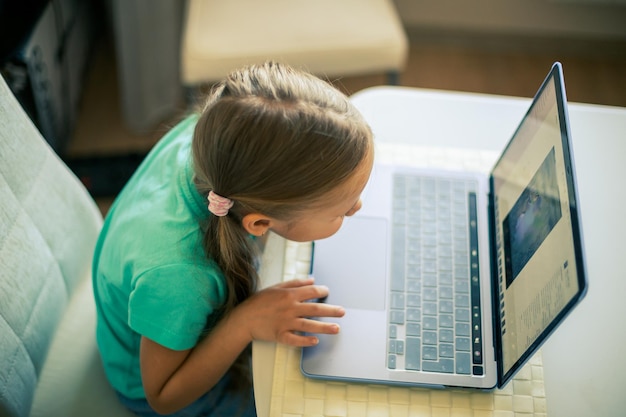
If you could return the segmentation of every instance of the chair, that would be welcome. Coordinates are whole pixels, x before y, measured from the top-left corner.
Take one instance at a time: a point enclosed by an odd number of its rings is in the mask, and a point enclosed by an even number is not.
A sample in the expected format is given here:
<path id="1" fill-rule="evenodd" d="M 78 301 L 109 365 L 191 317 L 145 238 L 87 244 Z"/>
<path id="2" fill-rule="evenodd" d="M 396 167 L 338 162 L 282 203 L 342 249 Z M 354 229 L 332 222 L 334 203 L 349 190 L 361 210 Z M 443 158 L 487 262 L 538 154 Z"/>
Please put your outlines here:
<path id="1" fill-rule="evenodd" d="M 181 53 L 181 72 L 182 84 L 189 89 L 199 85 L 220 80 L 232 70 L 247 64 L 272 59 L 278 60 L 304 69 L 324 78 L 377 73 L 388 73 L 390 83 L 397 83 L 398 74 L 403 70 L 408 53 L 408 41 L 392 0 L 269 0 L 265 1 L 251 0 L 188 0 L 184 16 Z"/>
<path id="2" fill-rule="evenodd" d="M 95 342 L 95 308 L 91 284 L 91 264 L 93 248 L 103 221 L 99 210 L 82 185 L 46 143 L 15 98 L 4 80 L 0 76 L 0 416 L 12 417 L 37 416 L 55 417 L 88 416 L 131 416 L 118 401 L 104 374 Z"/>

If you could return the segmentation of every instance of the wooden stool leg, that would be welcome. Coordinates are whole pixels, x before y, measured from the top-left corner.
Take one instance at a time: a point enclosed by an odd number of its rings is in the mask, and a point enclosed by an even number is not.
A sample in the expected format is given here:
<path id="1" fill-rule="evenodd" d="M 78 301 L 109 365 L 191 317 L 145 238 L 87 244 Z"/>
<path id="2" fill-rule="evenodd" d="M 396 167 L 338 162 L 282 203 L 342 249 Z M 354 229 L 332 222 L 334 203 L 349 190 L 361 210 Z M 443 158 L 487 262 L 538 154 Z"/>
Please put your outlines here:
<path id="1" fill-rule="evenodd" d="M 399 71 L 388 71 L 386 74 L 387 80 L 387 84 L 390 85 L 399 86 L 400 84 L 400 75 Z"/>

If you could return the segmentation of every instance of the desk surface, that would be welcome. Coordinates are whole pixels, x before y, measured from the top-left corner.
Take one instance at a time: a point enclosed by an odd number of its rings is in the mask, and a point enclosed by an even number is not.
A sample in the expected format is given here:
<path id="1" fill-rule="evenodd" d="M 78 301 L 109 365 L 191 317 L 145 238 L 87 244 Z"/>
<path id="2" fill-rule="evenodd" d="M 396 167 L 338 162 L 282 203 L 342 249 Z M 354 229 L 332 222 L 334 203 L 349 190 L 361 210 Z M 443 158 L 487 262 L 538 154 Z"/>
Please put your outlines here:
<path id="1" fill-rule="evenodd" d="M 626 108 L 569 103 L 574 160 L 578 185 L 589 287 L 588 295 L 542 347 L 547 410 L 549 417 L 615 416 L 621 415 L 626 408 L 626 397 L 620 388 L 626 385 L 626 355 L 620 353 L 626 341 L 626 330 L 620 321 L 626 314 L 626 305 L 621 298 L 626 292 L 626 279 L 616 260 L 626 252 L 626 220 L 622 214 L 626 201 L 626 187 L 621 183 L 626 176 Z M 487 95 L 394 87 L 374 87 L 355 94 L 352 99 L 372 127 L 376 141 L 499 151 L 504 147 L 530 104 L 530 99 Z M 254 343 L 255 386 L 259 416 L 267 416 L 273 368 L 273 344 Z M 284 262 L 277 242 L 264 273 L 268 284 L 282 276 L 278 268 Z"/>

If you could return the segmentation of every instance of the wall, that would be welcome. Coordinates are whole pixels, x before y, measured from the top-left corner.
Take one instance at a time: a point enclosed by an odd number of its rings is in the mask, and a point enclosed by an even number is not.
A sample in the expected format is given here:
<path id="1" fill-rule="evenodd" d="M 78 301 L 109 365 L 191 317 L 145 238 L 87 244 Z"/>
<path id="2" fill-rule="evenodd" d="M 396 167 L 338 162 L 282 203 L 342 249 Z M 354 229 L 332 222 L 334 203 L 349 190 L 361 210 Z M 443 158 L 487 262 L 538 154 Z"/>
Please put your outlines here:
<path id="1" fill-rule="evenodd" d="M 626 0 L 394 0 L 400 15 L 408 31 L 419 30 L 448 30 L 464 32 L 499 33 L 514 35 L 552 36 L 599 40 L 626 40 Z"/>

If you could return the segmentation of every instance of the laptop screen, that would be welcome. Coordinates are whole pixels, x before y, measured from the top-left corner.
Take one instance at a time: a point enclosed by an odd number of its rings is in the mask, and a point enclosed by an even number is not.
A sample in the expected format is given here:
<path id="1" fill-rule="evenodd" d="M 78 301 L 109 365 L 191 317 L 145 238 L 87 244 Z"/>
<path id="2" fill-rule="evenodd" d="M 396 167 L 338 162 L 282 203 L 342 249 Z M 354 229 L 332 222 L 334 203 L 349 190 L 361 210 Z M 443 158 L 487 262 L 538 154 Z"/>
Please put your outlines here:
<path id="1" fill-rule="evenodd" d="M 493 205 L 495 224 L 496 278 L 498 291 L 495 295 L 496 325 L 501 345 L 497 350 L 500 382 L 504 384 L 535 351 L 582 296 L 586 288 L 574 173 L 572 164 L 565 96 L 561 65 L 556 63 L 535 97 L 531 106 L 492 172 Z"/>

